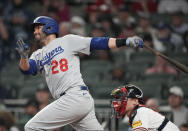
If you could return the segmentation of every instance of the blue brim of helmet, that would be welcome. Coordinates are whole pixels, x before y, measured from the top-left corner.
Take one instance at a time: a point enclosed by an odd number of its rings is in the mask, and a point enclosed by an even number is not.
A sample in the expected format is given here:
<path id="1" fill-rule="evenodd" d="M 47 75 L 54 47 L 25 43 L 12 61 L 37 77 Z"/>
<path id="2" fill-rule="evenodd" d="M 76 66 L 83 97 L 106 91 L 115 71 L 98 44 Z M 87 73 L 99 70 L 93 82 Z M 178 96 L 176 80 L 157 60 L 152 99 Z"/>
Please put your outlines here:
<path id="1" fill-rule="evenodd" d="M 38 26 L 43 25 L 45 24 L 39 23 L 32 23 L 30 27 L 32 32 L 33 32 L 35 27 Z"/>

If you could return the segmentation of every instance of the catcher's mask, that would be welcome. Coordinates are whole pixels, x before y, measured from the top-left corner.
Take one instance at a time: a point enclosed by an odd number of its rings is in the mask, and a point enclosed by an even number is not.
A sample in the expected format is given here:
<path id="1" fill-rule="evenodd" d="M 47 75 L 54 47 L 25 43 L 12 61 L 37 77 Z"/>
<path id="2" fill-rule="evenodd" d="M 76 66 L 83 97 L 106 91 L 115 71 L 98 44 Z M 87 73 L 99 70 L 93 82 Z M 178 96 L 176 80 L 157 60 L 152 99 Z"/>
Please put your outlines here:
<path id="1" fill-rule="evenodd" d="M 115 100 L 112 101 L 112 106 L 113 110 L 116 114 L 116 117 L 119 118 L 124 115 L 125 115 L 125 114 L 127 103 L 128 98 L 136 98 L 140 101 L 139 102 L 142 100 L 143 94 L 141 90 L 142 89 L 140 89 L 136 86 L 131 84 L 127 84 L 129 85 L 122 86 L 113 90 L 111 94 Z"/>

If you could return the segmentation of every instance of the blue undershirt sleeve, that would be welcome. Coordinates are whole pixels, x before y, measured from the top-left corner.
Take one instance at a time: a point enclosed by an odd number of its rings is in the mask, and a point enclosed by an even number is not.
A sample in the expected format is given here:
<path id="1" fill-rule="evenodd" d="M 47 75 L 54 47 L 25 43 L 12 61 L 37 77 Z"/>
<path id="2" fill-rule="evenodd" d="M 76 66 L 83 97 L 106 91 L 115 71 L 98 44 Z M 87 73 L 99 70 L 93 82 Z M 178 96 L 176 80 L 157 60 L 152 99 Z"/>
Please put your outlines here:
<path id="1" fill-rule="evenodd" d="M 90 47 L 90 51 L 97 50 L 108 50 L 109 48 L 108 44 L 109 38 L 107 37 L 95 37 L 91 39 Z"/>
<path id="2" fill-rule="evenodd" d="M 20 68 L 19 68 L 21 72 L 25 75 L 30 75 L 28 74 L 36 75 L 37 73 L 37 66 L 35 60 L 29 59 L 29 63 L 30 67 L 29 70 L 25 71 L 24 71 Z"/>

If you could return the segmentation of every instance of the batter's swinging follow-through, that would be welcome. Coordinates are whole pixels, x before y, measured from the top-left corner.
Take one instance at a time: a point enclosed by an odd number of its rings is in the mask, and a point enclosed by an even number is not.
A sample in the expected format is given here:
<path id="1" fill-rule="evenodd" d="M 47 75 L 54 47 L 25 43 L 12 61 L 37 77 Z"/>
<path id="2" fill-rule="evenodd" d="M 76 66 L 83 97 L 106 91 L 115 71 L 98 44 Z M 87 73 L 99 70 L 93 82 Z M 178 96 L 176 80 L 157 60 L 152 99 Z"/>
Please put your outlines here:
<path id="1" fill-rule="evenodd" d="M 44 16 L 40 16 L 35 19 L 32 25 L 34 30 L 34 34 L 35 38 L 43 47 L 32 53 L 32 55 L 28 59 L 29 49 L 28 45 L 24 43 L 21 39 L 17 41 L 17 50 L 21 57 L 19 66 L 22 73 L 35 75 L 40 72 L 45 78 L 50 91 L 52 95 L 56 100 L 47 106 L 35 115 L 25 126 L 25 131 L 33 131 L 50 130 L 64 126 L 69 124 L 78 131 L 93 130 L 103 130 L 96 118 L 94 108 L 94 103 L 93 99 L 88 90 L 88 88 L 83 81 L 82 76 L 80 72 L 80 63 L 78 55 L 79 52 L 89 55 L 91 51 L 96 50 L 106 50 L 123 46 L 136 47 L 143 47 L 143 40 L 137 36 L 120 39 L 104 37 L 91 38 L 89 37 L 83 37 L 71 34 L 63 37 L 57 38 L 58 32 L 58 26 L 57 22 L 53 19 L 49 17 Z"/>

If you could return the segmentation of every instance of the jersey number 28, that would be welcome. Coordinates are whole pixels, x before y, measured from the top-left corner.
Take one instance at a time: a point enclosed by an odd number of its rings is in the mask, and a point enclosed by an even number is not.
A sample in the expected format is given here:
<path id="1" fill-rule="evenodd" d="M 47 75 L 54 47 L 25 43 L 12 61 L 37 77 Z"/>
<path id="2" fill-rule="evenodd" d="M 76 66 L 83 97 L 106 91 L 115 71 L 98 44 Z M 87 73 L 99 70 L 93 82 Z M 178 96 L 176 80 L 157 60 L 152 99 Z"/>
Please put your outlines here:
<path id="1" fill-rule="evenodd" d="M 68 70 L 68 63 L 67 59 L 63 59 L 65 58 L 61 59 L 58 63 L 58 61 L 54 60 L 51 62 L 52 68 L 52 74 L 56 74 L 60 72 L 59 71 L 58 69 L 56 69 L 59 65 L 59 67 L 62 72 L 64 72 Z"/>

